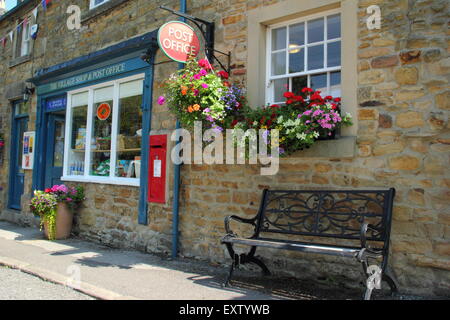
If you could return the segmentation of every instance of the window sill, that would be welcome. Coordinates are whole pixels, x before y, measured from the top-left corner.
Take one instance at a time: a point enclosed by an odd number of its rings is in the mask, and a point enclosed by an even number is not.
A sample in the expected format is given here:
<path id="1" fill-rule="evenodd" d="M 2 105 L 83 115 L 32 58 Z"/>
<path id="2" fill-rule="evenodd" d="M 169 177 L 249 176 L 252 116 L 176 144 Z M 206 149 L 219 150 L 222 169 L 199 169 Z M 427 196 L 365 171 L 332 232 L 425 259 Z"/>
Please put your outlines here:
<path id="1" fill-rule="evenodd" d="M 63 181 L 73 182 L 92 183 L 106 184 L 117 185 L 132 186 L 139 187 L 140 185 L 140 179 L 138 178 L 120 178 L 100 177 L 96 177 L 92 176 L 88 177 L 80 176 L 64 176 L 60 178 Z"/>
<path id="2" fill-rule="evenodd" d="M 308 149 L 300 150 L 294 153 L 286 158 L 354 158 L 356 154 L 356 136 L 345 136 L 332 140 L 322 140 L 318 141 L 312 146 Z"/>
<path id="3" fill-rule="evenodd" d="M 89 12 L 88 12 L 82 16 L 81 23 L 83 24 L 94 18 L 106 13 L 114 8 L 127 1 L 129 0 L 111 0 L 94 8 L 89 10 Z"/>
<path id="4" fill-rule="evenodd" d="M 11 68 L 23 63 L 27 62 L 31 60 L 31 55 L 29 54 L 13 59 L 9 64 L 9 68 Z"/>

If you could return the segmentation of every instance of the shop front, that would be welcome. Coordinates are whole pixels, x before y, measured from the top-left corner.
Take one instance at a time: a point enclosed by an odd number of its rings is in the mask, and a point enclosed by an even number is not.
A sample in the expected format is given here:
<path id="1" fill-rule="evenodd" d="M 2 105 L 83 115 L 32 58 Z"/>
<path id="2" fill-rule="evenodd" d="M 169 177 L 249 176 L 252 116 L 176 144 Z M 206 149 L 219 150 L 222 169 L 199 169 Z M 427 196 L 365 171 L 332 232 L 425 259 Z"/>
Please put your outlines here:
<path id="1" fill-rule="evenodd" d="M 67 183 L 83 183 L 106 184 L 137 187 L 142 186 L 142 200 L 146 198 L 146 161 L 148 150 L 148 135 L 150 128 L 150 119 L 152 78 L 152 65 L 140 58 L 154 42 L 154 34 L 150 33 L 94 53 L 40 71 L 32 81 L 36 86 L 38 103 L 36 126 L 36 143 L 35 165 L 33 173 L 33 190 L 48 188 L 56 184 Z M 146 215 L 146 201 L 143 201 L 139 211 Z"/>

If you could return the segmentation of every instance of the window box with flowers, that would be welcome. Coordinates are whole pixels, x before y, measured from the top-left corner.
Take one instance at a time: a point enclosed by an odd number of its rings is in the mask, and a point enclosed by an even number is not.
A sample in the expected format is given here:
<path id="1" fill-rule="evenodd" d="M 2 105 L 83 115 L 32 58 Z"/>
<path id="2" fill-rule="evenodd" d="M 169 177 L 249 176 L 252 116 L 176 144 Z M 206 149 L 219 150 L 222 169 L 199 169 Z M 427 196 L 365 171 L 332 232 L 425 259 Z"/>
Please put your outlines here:
<path id="1" fill-rule="evenodd" d="M 244 93 L 244 89 L 230 83 L 228 79 L 229 75 L 223 71 L 215 72 L 207 60 L 202 59 L 197 62 L 193 59 L 187 63 L 185 68 L 172 75 L 166 82 L 166 95 L 159 98 L 158 103 L 162 104 L 167 101 L 169 109 L 179 120 L 185 128 L 192 128 L 195 121 L 201 121 L 204 130 L 211 128 L 218 131 L 237 128 L 245 130 L 252 129 L 265 130 L 263 135 L 266 143 L 270 143 L 267 138 L 273 129 L 279 130 L 279 152 L 282 157 L 310 147 L 319 139 L 328 139 L 334 136 L 339 127 L 352 125 L 351 114 L 341 115 L 340 98 L 329 96 L 322 97 L 320 92 L 307 87 L 299 89 L 297 93 L 289 91 L 284 93 L 285 103 L 268 105 L 261 108 L 251 108 L 247 105 Z"/>

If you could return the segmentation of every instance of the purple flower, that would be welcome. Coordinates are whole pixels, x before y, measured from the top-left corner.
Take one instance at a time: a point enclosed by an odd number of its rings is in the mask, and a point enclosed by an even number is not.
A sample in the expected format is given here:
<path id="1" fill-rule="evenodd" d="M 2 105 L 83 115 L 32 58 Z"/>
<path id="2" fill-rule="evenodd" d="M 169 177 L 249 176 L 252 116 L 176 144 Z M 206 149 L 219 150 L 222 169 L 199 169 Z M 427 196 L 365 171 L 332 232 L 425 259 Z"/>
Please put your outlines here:
<path id="1" fill-rule="evenodd" d="M 285 150 L 281 147 L 278 148 L 279 154 L 281 154 L 285 153 Z"/>
<path id="2" fill-rule="evenodd" d="M 201 86 L 206 89 L 206 88 L 210 87 L 205 83 L 202 83 Z"/>
<path id="3" fill-rule="evenodd" d="M 163 105 L 165 102 L 165 97 L 164 96 L 160 96 L 157 101 L 159 105 Z"/>

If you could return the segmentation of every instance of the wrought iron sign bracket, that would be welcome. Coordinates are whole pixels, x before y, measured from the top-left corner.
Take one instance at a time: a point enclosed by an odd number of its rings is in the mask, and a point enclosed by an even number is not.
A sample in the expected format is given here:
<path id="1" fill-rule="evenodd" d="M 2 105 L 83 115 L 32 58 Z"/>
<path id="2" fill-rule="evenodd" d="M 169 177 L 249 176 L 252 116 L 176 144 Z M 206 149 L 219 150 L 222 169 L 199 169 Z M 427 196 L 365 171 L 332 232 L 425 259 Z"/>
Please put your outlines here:
<path id="1" fill-rule="evenodd" d="M 205 41 L 205 52 L 207 57 L 210 62 L 217 61 L 221 67 L 223 69 L 230 73 L 231 52 L 225 53 L 214 49 L 214 39 L 215 23 L 213 22 L 207 21 L 200 18 L 189 15 L 172 9 L 165 6 L 160 6 L 160 9 L 166 10 L 173 14 L 184 18 L 190 21 L 200 30 Z M 223 55 L 227 56 L 228 60 L 228 67 L 226 68 L 219 59 L 215 55 L 215 51 Z"/>

